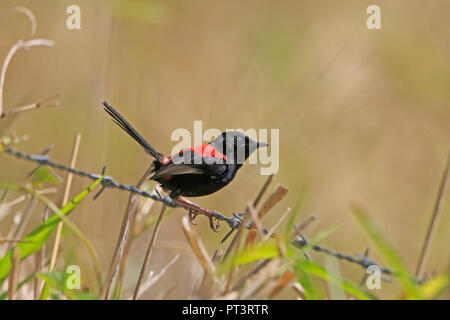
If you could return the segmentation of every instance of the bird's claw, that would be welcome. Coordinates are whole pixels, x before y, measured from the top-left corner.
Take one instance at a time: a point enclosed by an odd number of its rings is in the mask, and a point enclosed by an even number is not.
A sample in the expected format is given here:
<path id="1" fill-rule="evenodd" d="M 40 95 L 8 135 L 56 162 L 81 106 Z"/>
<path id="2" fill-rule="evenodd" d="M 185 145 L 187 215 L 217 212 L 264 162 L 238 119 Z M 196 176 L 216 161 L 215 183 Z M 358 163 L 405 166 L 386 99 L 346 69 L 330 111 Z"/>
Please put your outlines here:
<path id="1" fill-rule="evenodd" d="M 193 209 L 189 209 L 189 218 L 192 225 L 197 225 L 197 224 L 193 222 L 195 218 L 196 218 L 199 213 Z"/>
<path id="2" fill-rule="evenodd" d="M 218 212 L 214 211 L 210 211 L 208 216 L 210 224 L 210 227 L 214 232 L 218 232 L 218 228 L 220 227 L 220 219 L 219 221 L 216 217 L 216 216 Z M 216 218 L 217 220 L 217 221 L 216 225 L 214 222 L 214 218 Z"/>

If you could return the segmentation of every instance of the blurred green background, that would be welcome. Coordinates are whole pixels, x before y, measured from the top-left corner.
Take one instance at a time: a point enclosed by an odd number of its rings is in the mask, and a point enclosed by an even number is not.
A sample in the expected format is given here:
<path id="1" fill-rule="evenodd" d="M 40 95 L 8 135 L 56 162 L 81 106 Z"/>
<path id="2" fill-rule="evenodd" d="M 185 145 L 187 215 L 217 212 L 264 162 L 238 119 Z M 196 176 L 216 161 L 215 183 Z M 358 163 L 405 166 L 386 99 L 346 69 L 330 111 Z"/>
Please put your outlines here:
<path id="1" fill-rule="evenodd" d="M 111 122 L 101 107 L 102 100 L 110 101 L 160 152 L 169 153 L 175 143 L 170 141 L 172 130 L 179 128 L 193 129 L 193 120 L 203 120 L 203 128 L 280 128 L 280 169 L 274 180 L 290 189 L 290 193 L 263 222 L 270 227 L 289 206 L 293 206 L 305 184 L 308 191 L 298 221 L 312 213 L 319 218 L 305 231 L 308 237 L 337 224 L 344 223 L 323 245 L 347 254 L 362 253 L 369 243 L 351 216 L 350 205 L 356 202 L 369 210 L 413 272 L 416 265 L 450 144 L 450 26 L 448 20 L 450 1 L 380 1 L 382 30 L 367 30 L 366 9 L 373 1 L 185 1 L 48 1 L 1 0 L 0 11 L 19 5 L 29 7 L 37 17 L 36 37 L 55 40 L 55 47 L 22 50 L 13 58 L 7 73 L 4 97 L 5 108 L 41 100 L 59 92 L 62 106 L 21 113 L 3 133 L 29 134 L 31 139 L 16 148 L 36 154 L 52 144 L 55 148 L 50 154 L 53 160 L 68 164 L 75 134 L 80 131 L 82 138 L 77 168 L 99 173 L 103 165 L 107 165 L 109 174 L 122 183 L 135 183 L 151 161 L 140 147 Z M 105 271 L 109 265 L 128 198 L 125 192 L 107 190 L 97 201 L 84 201 L 71 217 L 95 244 Z M 231 185 L 213 195 L 194 200 L 206 208 L 213 208 L 229 216 L 244 209 L 247 201 L 253 199 L 266 178 L 260 175 L 257 164 L 243 167 Z M 145 297 L 154 298 L 170 289 L 167 298 L 183 298 L 201 276 L 201 268 L 194 256 L 182 255 L 170 277 L 163 278 Z M 150 269 L 158 270 L 174 257 L 179 247 L 187 248 L 180 221 L 185 212 L 177 209 L 163 224 Z M 450 203 L 446 200 L 427 268 L 428 273 L 445 270 L 449 266 Z M 0 58 L 2 62 L 11 44 L 29 34 L 29 21 L 19 13 L 0 17 Z M 22 183 L 35 164 L 0 155 L 0 181 Z M 221 246 L 219 241 L 228 229 L 222 226 L 220 234 L 211 233 L 206 218 L 199 217 L 196 229 L 205 241 L 210 252 Z M 145 235 L 135 248 L 127 274 L 127 286 L 134 286 L 148 239 Z M 63 244 L 63 252 L 76 254 L 76 264 L 90 268 L 88 252 L 75 237 L 67 237 Z M 81 30 L 68 30 L 66 7 L 75 3 L 81 7 Z M 364 273 L 360 268 L 343 262 L 340 266 L 343 277 L 358 282 Z M 76 176 L 72 190 L 72 196 L 85 188 L 90 181 Z M 384 283 L 379 296 L 390 297 L 397 285 Z M 315 254 L 314 260 L 329 264 L 324 256 Z M 0 232 L 6 231 L 10 218 L 0 224 Z M 288 290 L 281 297 L 292 297 Z"/>

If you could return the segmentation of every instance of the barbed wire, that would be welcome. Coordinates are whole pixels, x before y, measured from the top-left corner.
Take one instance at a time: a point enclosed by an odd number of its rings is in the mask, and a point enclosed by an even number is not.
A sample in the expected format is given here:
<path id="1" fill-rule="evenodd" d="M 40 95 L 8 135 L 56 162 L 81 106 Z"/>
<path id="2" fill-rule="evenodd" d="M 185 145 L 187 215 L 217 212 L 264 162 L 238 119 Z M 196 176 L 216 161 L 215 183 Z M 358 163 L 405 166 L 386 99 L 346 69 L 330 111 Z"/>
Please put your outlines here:
<path id="1" fill-rule="evenodd" d="M 106 188 L 114 188 L 126 191 L 164 203 L 166 206 L 174 208 L 180 207 L 192 212 L 192 209 L 176 202 L 168 196 L 163 197 L 155 188 L 156 194 L 153 194 L 147 191 L 137 189 L 134 185 L 118 183 L 111 176 L 104 176 L 105 168 L 104 166 L 101 174 L 95 174 L 74 168 L 58 163 L 52 161 L 51 158 L 44 153 L 39 155 L 33 154 L 26 154 L 19 150 L 15 150 L 8 146 L 4 151 L 9 154 L 25 160 L 36 162 L 41 165 L 45 165 L 73 173 L 93 180 L 97 180 L 103 176 L 101 189 L 94 198 L 96 198 Z M 380 265 L 368 257 L 368 250 L 362 255 L 358 255 L 351 256 L 337 252 L 319 245 L 314 244 L 310 247 L 315 251 L 320 252 L 351 263 L 357 264 L 366 269 L 371 266 L 377 266 L 382 273 L 390 275 L 396 275 L 396 273 L 389 269 Z M 224 242 L 235 230 L 239 229 L 243 221 L 242 216 L 246 213 L 233 214 L 232 218 L 227 217 L 218 212 L 214 212 L 214 218 L 218 220 L 226 222 L 231 229 L 220 242 Z M 298 231 L 299 236 L 294 239 L 292 243 L 295 247 L 301 249 L 311 243 Z M 253 221 L 244 226 L 249 229 L 253 226 Z M 383 280 L 390 281 L 389 277 L 381 276 Z M 269 234 L 270 230 L 264 229 L 262 230 L 265 234 Z M 198 211 L 198 214 L 203 214 L 202 212 Z M 305 252 L 306 256 L 309 257 Z"/>
<path id="2" fill-rule="evenodd" d="M 156 194 L 149 193 L 148 191 L 140 190 L 133 185 L 129 184 L 124 184 L 116 182 L 111 176 L 104 176 L 105 166 L 102 170 L 102 174 L 95 174 L 74 168 L 58 163 L 52 161 L 50 157 L 45 154 L 35 155 L 37 154 L 26 154 L 19 150 L 15 150 L 8 146 L 4 151 L 19 158 L 39 163 L 41 165 L 45 165 L 67 171 L 90 179 L 95 181 L 103 176 L 101 183 L 103 187 L 95 197 L 95 198 L 106 188 L 114 188 L 126 191 L 161 202 L 168 206 L 173 208 L 180 207 L 189 210 L 193 210 L 193 209 L 176 202 L 168 196 L 163 197 L 155 188 Z M 214 213 L 214 218 L 218 220 L 227 222 L 230 227 L 234 229 L 239 226 L 240 222 L 236 217 L 232 218 L 227 217 L 218 212 Z M 199 214 L 204 214 L 200 211 L 198 211 Z"/>
<path id="3" fill-rule="evenodd" d="M 351 263 L 357 264 L 367 270 L 369 267 L 374 266 L 378 267 L 381 272 L 390 275 L 397 275 L 396 273 L 388 268 L 380 266 L 380 265 L 368 257 L 369 248 L 366 249 L 364 254 L 362 255 L 357 254 L 353 256 L 350 256 L 315 244 L 310 247 L 317 252 L 321 252 L 334 257 L 341 260 L 345 260 Z M 300 248 L 304 247 L 310 244 L 308 240 L 301 234 L 291 242 L 295 247 Z M 381 278 L 386 281 L 390 282 L 390 278 L 385 276 L 381 275 Z M 363 281 L 366 277 L 366 274 L 363 278 Z M 414 279 L 417 283 L 418 281 Z"/>

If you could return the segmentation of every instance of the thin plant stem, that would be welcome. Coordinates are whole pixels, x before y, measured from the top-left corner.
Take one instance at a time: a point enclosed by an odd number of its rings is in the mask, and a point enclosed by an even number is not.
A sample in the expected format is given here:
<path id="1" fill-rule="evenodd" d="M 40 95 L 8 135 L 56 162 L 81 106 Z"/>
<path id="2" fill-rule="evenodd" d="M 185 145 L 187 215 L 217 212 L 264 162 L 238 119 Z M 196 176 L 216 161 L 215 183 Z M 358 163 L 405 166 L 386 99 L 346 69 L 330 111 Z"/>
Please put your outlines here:
<path id="1" fill-rule="evenodd" d="M 225 260 L 226 258 L 232 251 L 235 246 L 240 244 L 240 239 L 242 232 L 243 228 L 239 228 L 236 234 L 232 240 L 223 257 L 222 260 Z M 253 202 L 253 207 L 255 207 L 256 208 L 260 201 L 262 197 L 265 193 L 270 185 L 273 179 L 273 175 L 270 175 L 265 182 L 263 186 L 257 196 Z M 244 217 L 244 221 L 242 223 L 245 227 L 245 223 L 248 219 L 248 213 L 246 210 L 246 213 Z"/>
<path id="2" fill-rule="evenodd" d="M 35 255 L 35 274 L 37 274 L 41 273 L 44 267 L 46 252 L 46 246 L 47 248 L 46 242 L 45 242 L 42 247 Z M 34 299 L 38 301 L 40 297 L 39 293 L 42 289 L 43 287 L 44 281 L 39 279 L 38 277 L 34 277 Z M 49 213 L 49 208 L 45 207 L 43 214 L 42 213 L 41 223 L 43 223 L 48 219 Z"/>
<path id="3" fill-rule="evenodd" d="M 100 296 L 106 300 L 108 300 L 110 296 L 111 289 L 119 270 L 121 263 L 124 251 L 130 231 L 130 228 L 134 219 L 138 198 L 135 194 L 130 194 L 129 200 L 127 205 L 127 209 L 124 216 L 122 223 L 120 233 L 116 245 L 112 260 L 109 268 L 106 282 L 103 288 Z M 136 185 L 136 189 L 140 189 L 142 185 L 145 181 L 150 173 L 152 167 L 149 167 L 145 172 Z"/>
<path id="4" fill-rule="evenodd" d="M 37 203 L 37 199 L 34 197 L 32 197 L 28 206 L 24 214 L 23 215 L 21 220 L 11 235 L 11 238 L 16 239 L 20 239 L 31 217 L 33 211 Z M 11 249 L 14 244 L 15 243 L 11 242 L 10 243 L 7 248 L 7 251 Z"/>
<path id="5" fill-rule="evenodd" d="M 438 223 L 441 210 L 444 203 L 444 198 L 447 189 L 450 164 L 450 152 L 447 158 L 446 166 L 442 175 L 440 186 L 436 198 L 434 206 L 426 236 L 422 247 L 415 274 L 416 278 L 421 279 L 424 272 L 428 256 L 431 246 L 434 234 Z"/>
<path id="6" fill-rule="evenodd" d="M 9 116 L 9 115 L 19 113 L 25 111 L 36 109 L 43 107 L 47 107 L 58 106 L 61 104 L 58 100 L 51 100 L 58 96 L 58 94 L 55 95 L 41 102 L 36 102 L 12 108 L 5 111 L 0 115 L 0 118 L 3 118 Z"/>
<path id="7" fill-rule="evenodd" d="M 50 261 L 49 272 L 53 271 L 54 267 L 55 267 L 58 250 L 60 242 L 62 229 L 63 225 L 63 221 L 58 223 L 56 232 L 54 244 L 53 246 L 51 259 Z M 69 172 L 68 174 L 61 206 L 62 207 L 66 205 L 69 198 L 73 177 L 73 173 Z M 75 167 L 76 161 L 78 155 L 79 147 L 81 139 L 81 134 L 77 133 L 74 144 L 72 154 L 70 165 L 71 169 Z"/>
<path id="8" fill-rule="evenodd" d="M 3 109 L 3 92 L 6 74 L 7 70 L 12 58 L 17 51 L 22 48 L 28 48 L 36 46 L 45 46 L 52 47 L 54 46 L 54 42 L 50 40 L 44 39 L 32 39 L 27 41 L 20 40 L 15 43 L 10 49 L 7 54 L 2 67 L 0 75 L 0 115 L 3 115 L 4 110 Z"/>
<path id="9" fill-rule="evenodd" d="M 240 245 L 243 234 L 243 228 L 239 228 L 236 234 L 233 238 L 224 255 L 221 261 L 224 261 L 231 253 L 233 249 L 239 250 Z M 253 202 L 253 207 L 256 208 L 265 193 L 270 185 L 273 179 L 273 175 L 270 175 L 265 182 L 263 186 L 257 196 Z M 225 290 L 225 294 L 228 293 L 231 288 L 232 279 L 236 268 L 234 265 L 230 270 L 227 276 L 227 280 Z M 244 226 L 246 225 L 249 218 L 248 206 L 246 209 L 246 213 L 242 222 L 241 225 Z"/>
<path id="10" fill-rule="evenodd" d="M 12 256 L 12 263 L 11 272 L 9 277 L 8 290 L 8 294 L 9 300 L 13 300 L 15 295 L 15 291 L 18 281 L 19 272 L 20 264 L 21 252 L 20 247 L 15 247 Z"/>
<path id="11" fill-rule="evenodd" d="M 179 252 L 159 273 L 150 277 L 141 285 L 142 290 L 141 288 L 140 292 L 137 297 L 138 298 L 144 293 L 160 279 L 164 276 L 164 275 L 169 269 L 178 259 L 180 256 Z M 129 297 L 128 300 L 130 299 Z"/>
<path id="12" fill-rule="evenodd" d="M 166 205 L 163 204 L 162 208 L 159 215 L 158 219 L 151 237 L 143 263 L 135 290 L 133 296 L 133 300 L 136 300 L 139 294 L 139 290 L 143 279 L 150 260 L 150 259 L 153 249 L 163 217 L 165 212 L 167 208 Z"/>

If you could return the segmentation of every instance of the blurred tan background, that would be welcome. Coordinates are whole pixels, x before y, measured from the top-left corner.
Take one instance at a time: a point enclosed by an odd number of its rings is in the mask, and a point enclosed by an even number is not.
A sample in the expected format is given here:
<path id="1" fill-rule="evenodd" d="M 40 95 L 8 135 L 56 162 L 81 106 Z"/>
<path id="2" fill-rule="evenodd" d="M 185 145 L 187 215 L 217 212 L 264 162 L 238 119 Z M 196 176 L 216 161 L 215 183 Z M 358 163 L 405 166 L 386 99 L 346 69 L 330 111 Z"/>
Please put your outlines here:
<path id="1" fill-rule="evenodd" d="M 13 120 L 6 133 L 30 134 L 30 140 L 16 148 L 36 154 L 52 144 L 56 147 L 50 154 L 53 160 L 68 164 L 75 134 L 80 131 L 82 139 L 77 168 L 99 173 L 105 163 L 110 175 L 122 183 L 135 183 L 151 161 L 140 147 L 112 123 L 101 108 L 101 101 L 108 100 L 161 152 L 169 153 L 175 143 L 169 140 L 175 128 L 193 129 L 193 120 L 203 120 L 203 128 L 280 128 L 280 169 L 274 180 L 290 189 L 289 196 L 281 202 L 264 222 L 269 226 L 290 206 L 294 205 L 304 185 L 308 186 L 307 196 L 298 219 L 314 213 L 319 219 L 305 232 L 310 236 L 343 222 L 341 228 L 322 244 L 347 254 L 362 253 L 369 243 L 350 214 L 350 204 L 357 203 L 370 211 L 409 267 L 414 271 L 450 145 L 450 26 L 448 20 L 450 1 L 375 1 L 381 8 L 382 30 L 369 31 L 366 26 L 366 9 L 373 1 L 151 1 L 25 1 L 1 0 L 0 11 L 19 5 L 29 7 L 37 17 L 37 37 L 55 40 L 55 47 L 22 50 L 13 58 L 6 77 L 4 104 L 6 108 L 44 99 L 56 93 L 60 93 L 61 107 L 25 112 Z M 99 252 L 103 267 L 108 268 L 129 194 L 108 189 L 98 200 L 84 202 L 71 217 L 93 242 Z M 205 207 L 216 209 L 227 215 L 243 210 L 247 201 L 254 198 L 266 178 L 259 175 L 258 165 L 243 167 L 232 184 L 216 194 L 194 200 Z M 170 288 L 167 298 L 183 298 L 198 279 L 201 269 L 193 257 L 183 254 L 173 271 L 144 296 L 153 299 Z M 178 247 L 187 247 L 180 223 L 184 211 L 178 210 L 163 223 L 151 268 L 157 271 L 174 257 Z M 427 268 L 428 273 L 445 270 L 449 263 L 450 203 L 446 200 Z M 15 41 L 29 34 L 29 21 L 19 13 L 0 17 L 0 61 Z M 22 183 L 34 164 L 0 155 L 0 181 Z M 206 218 L 199 217 L 196 229 L 206 241 L 209 252 L 221 246 L 220 240 L 228 229 L 224 225 L 218 235 L 210 231 Z M 127 275 L 127 286 L 134 286 L 149 236 L 145 234 L 134 251 Z M 65 253 L 76 252 L 78 264 L 90 268 L 89 256 L 74 236 L 64 240 Z M 81 30 L 68 30 L 66 9 L 71 3 L 81 6 Z M 341 262 L 342 276 L 357 282 L 362 278 L 363 269 Z M 88 180 L 76 176 L 72 193 L 76 194 L 88 185 Z M 381 297 L 391 297 L 396 285 L 383 283 Z M 315 260 L 327 262 L 323 256 L 315 254 Z M 280 297 L 291 298 L 290 292 L 284 292 Z"/>

